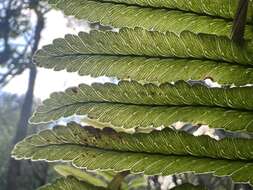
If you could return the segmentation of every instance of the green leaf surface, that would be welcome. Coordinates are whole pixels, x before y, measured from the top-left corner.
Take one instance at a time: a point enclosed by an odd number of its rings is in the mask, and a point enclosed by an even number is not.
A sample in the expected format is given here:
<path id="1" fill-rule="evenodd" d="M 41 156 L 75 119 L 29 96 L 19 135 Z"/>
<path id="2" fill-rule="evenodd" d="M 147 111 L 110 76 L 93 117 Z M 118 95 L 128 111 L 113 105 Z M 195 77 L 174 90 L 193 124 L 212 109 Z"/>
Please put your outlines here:
<path id="1" fill-rule="evenodd" d="M 66 35 L 64 39 L 62 38 L 57 39 L 50 45 L 44 46 L 42 50 L 38 51 L 34 58 L 35 62 L 37 62 L 38 56 L 41 60 L 41 57 L 65 57 L 81 55 L 124 55 L 167 58 L 175 57 L 180 58 L 194 58 L 198 59 L 223 60 L 223 61 L 247 65 L 253 65 L 253 45 L 249 43 L 244 45 L 246 46 L 242 48 L 232 42 L 228 38 L 211 35 L 199 34 L 197 35 L 187 31 L 183 32 L 179 35 L 170 32 L 164 33 L 148 31 L 138 28 L 133 29 L 123 28 L 119 32 L 105 31 L 107 32 L 93 30 L 89 33 L 80 32 L 78 36 L 74 35 Z"/>
<path id="2" fill-rule="evenodd" d="M 93 186 L 85 183 L 76 179 L 77 178 L 72 177 L 68 177 L 66 178 L 62 178 L 58 179 L 51 184 L 49 184 L 39 188 L 38 190 L 105 190 L 105 188 Z"/>
<path id="3" fill-rule="evenodd" d="M 38 54 L 35 59 L 38 66 L 46 68 L 52 68 L 57 71 L 66 69 L 69 72 L 78 72 L 79 75 L 89 75 L 93 77 L 105 76 L 112 77 L 117 77 L 122 80 L 129 79 L 135 80 L 144 83 L 152 82 L 153 83 L 157 83 L 172 82 L 180 80 L 202 80 L 209 78 L 220 84 L 227 85 L 233 84 L 237 86 L 240 85 L 253 84 L 253 68 L 249 68 L 242 66 L 229 64 L 224 62 L 211 61 L 207 60 L 172 59 L 150 58 L 135 56 L 126 56 L 94 55 L 51 56 L 48 51 L 48 56 Z"/>
<path id="4" fill-rule="evenodd" d="M 253 112 L 235 110 L 219 108 L 185 106 L 187 107 L 175 106 L 145 106 L 107 103 L 86 103 L 82 104 L 66 105 L 56 109 L 49 110 L 45 112 L 40 112 L 38 109 L 31 120 L 31 121 L 35 123 L 48 122 L 57 120 L 62 117 L 67 117 L 75 115 L 82 116 L 86 115 L 91 123 L 97 122 L 105 126 L 108 126 L 117 130 L 133 131 L 131 130 L 140 131 L 149 131 L 156 128 L 167 127 L 171 127 L 178 121 L 195 126 L 202 125 L 207 125 L 211 128 L 219 129 L 223 129 L 227 131 L 253 132 Z"/>
<path id="5" fill-rule="evenodd" d="M 96 175 L 97 175 L 101 177 L 103 179 L 108 183 L 111 181 L 116 174 L 116 172 L 110 171 L 101 171 L 97 170 L 96 172 L 95 170 Z"/>
<path id="6" fill-rule="evenodd" d="M 177 9 L 186 11 L 190 11 L 198 13 L 212 15 L 214 16 L 228 18 L 233 19 L 237 9 L 238 3 L 240 1 L 228 0 L 212 0 L 210 3 L 210 0 L 201 0 L 201 4 L 199 0 L 99 0 L 102 2 L 112 2 L 125 4 L 134 5 L 138 5 L 148 7 L 166 8 L 171 9 Z M 247 18 L 250 23 L 252 20 L 253 9 L 253 5 L 252 1 L 249 1 L 248 16 Z M 51 0 L 52 4 L 54 2 L 59 2 L 59 0 L 55 1 Z"/>
<path id="7" fill-rule="evenodd" d="M 197 14 L 165 9 L 146 6 L 134 5 L 134 3 L 131 5 L 125 3 L 117 3 L 117 1 L 86 0 L 52 0 L 48 2 L 60 9 L 63 10 L 66 15 L 74 15 L 76 18 L 90 21 L 91 22 L 99 22 L 104 25 L 109 25 L 117 28 L 128 27 L 130 28 L 139 27 L 149 30 L 153 30 L 163 32 L 169 31 L 174 33 L 179 34 L 183 31 L 190 31 L 197 34 L 199 33 L 214 34 L 220 36 L 225 36 L 230 37 L 232 29 L 232 22 L 222 19 L 220 19 L 208 16 L 197 15 Z M 250 25 L 246 27 L 246 39 L 253 39 L 253 31 Z M 222 3 L 215 4 L 217 7 Z M 185 4 L 189 4 L 189 2 L 185 2 Z M 214 2 L 210 3 L 208 3 L 214 5 Z M 218 7 L 216 11 L 221 9 Z"/>
<path id="8" fill-rule="evenodd" d="M 116 106 L 118 110 L 116 112 L 120 110 L 128 112 L 129 111 L 128 115 L 133 114 L 135 110 L 140 116 L 145 110 L 150 109 L 146 106 L 155 106 L 147 113 L 154 113 L 154 119 L 158 119 L 160 108 L 156 106 L 164 106 L 160 110 L 169 113 L 172 120 L 167 123 L 167 125 L 179 117 L 175 111 L 175 115 L 174 119 L 172 116 L 174 110 L 181 111 L 176 107 L 167 107 L 168 105 L 187 106 L 200 106 L 222 107 L 238 109 L 245 109 L 245 111 L 226 111 L 222 109 L 214 109 L 212 114 L 210 114 L 210 119 L 203 116 L 208 113 L 209 107 L 205 108 L 195 108 L 192 110 L 189 108 L 182 108 L 182 119 L 186 118 L 185 122 L 195 122 L 200 121 L 200 117 L 204 123 L 212 124 L 217 116 L 218 119 L 228 116 L 230 118 L 237 115 L 240 118 L 244 118 L 246 122 L 242 122 L 243 127 L 240 129 L 247 129 L 252 124 L 251 117 L 253 112 L 246 112 L 246 110 L 253 110 L 253 101 L 252 97 L 253 91 L 252 87 L 217 88 L 210 88 L 200 84 L 193 84 L 193 85 L 183 81 L 179 81 L 173 85 L 166 83 L 159 86 L 152 84 L 147 84 L 143 85 L 136 82 L 122 81 L 117 84 L 107 83 L 103 84 L 95 83 L 90 86 L 83 84 L 78 87 L 68 89 L 64 92 L 53 93 L 50 98 L 45 100 L 41 106 L 37 110 L 31 120 L 34 123 L 46 122 L 75 114 L 80 114 L 97 113 L 103 114 L 103 112 L 99 112 L 99 108 L 103 111 L 107 110 L 107 113 Z M 223 121 L 221 125 L 228 125 Z M 230 123 L 234 123 L 233 118 Z M 107 116 L 102 116 L 102 119 Z M 222 115 L 218 116 L 220 112 Z M 94 116 L 98 118 L 101 116 Z M 106 120 L 108 122 L 110 118 Z"/>
<path id="9" fill-rule="evenodd" d="M 223 159 L 240 160 L 253 160 L 253 153 L 252 140 L 246 139 L 229 138 L 218 141 L 206 136 L 195 137 L 184 132 L 180 132 L 169 129 L 165 129 L 161 131 L 153 131 L 150 133 L 139 133 L 129 134 L 121 132 L 116 132 L 110 128 L 106 128 L 102 130 L 91 127 L 83 127 L 74 123 L 69 123 L 68 127 L 60 126 L 55 127 L 54 130 L 48 130 L 42 131 L 39 135 L 35 135 L 26 139 L 26 140 L 17 145 L 16 150 L 14 150 L 14 156 L 16 151 L 22 154 L 22 150 L 24 149 L 29 151 L 29 147 L 34 146 L 34 149 L 41 148 L 53 145 L 57 145 L 72 144 L 109 150 L 128 152 L 136 152 L 155 153 L 167 155 L 175 154 L 176 155 L 189 155 L 199 157 L 207 157 Z"/>
<path id="10" fill-rule="evenodd" d="M 27 138 L 16 145 L 12 153 L 16 159 L 25 159 L 55 161 L 71 161 L 76 167 L 85 168 L 92 170 L 111 170 L 118 171 L 130 170 L 134 173 L 140 173 L 144 172 L 147 175 L 168 175 L 190 171 L 197 173 L 202 173 L 211 172 L 218 176 L 231 176 L 235 182 L 253 182 L 253 176 L 249 173 L 253 168 L 251 161 L 253 157 L 252 145 L 252 140 L 230 138 L 217 141 L 208 137 L 194 137 L 182 132 L 177 132 L 170 130 L 157 131 L 147 134 L 137 134 L 131 135 L 124 133 L 118 133 L 108 129 L 100 130 L 89 127 L 84 127 L 71 123 L 68 127 L 60 126 L 54 128 L 54 130 L 45 130 L 36 135 Z"/>
<path id="11" fill-rule="evenodd" d="M 107 183 L 101 179 L 96 176 L 96 174 L 82 170 L 79 169 L 71 166 L 65 165 L 56 165 L 54 168 L 59 174 L 65 177 L 72 176 L 80 180 L 80 181 L 84 181 L 89 184 L 96 186 L 103 187 L 107 187 Z"/>
<path id="12" fill-rule="evenodd" d="M 116 171 L 131 170 L 132 173 L 144 173 L 147 175 L 161 175 L 165 176 L 174 174 L 175 173 L 184 173 L 190 171 L 197 173 L 202 173 L 211 172 L 218 176 L 231 176 L 235 182 L 244 182 L 253 184 L 253 177 L 250 171 L 253 171 L 253 163 L 227 160 L 221 160 L 205 158 L 199 158 L 187 156 L 169 156 L 154 154 L 124 152 L 106 151 L 93 148 L 85 148 L 81 146 L 73 145 L 61 145 L 63 146 L 52 145 L 46 149 L 32 150 L 36 152 L 27 154 L 23 157 L 19 154 L 16 158 L 29 158 L 29 156 L 32 156 L 32 160 L 45 160 L 58 162 L 59 160 L 72 162 L 74 166 L 82 168 L 87 168 L 91 170 L 112 170 Z"/>

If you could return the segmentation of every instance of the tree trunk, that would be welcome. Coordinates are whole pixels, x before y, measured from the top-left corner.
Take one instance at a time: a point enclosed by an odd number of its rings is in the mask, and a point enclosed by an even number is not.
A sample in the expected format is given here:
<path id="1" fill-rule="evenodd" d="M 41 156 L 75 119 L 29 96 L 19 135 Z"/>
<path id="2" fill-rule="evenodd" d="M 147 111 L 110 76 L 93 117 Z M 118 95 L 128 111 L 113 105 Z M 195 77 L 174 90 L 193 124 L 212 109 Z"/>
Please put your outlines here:
<path id="1" fill-rule="evenodd" d="M 36 76 L 37 71 L 35 66 L 34 66 L 30 68 L 30 73 L 29 80 L 28 89 L 26 93 L 23 105 L 21 110 L 19 122 L 18 122 L 16 134 L 14 138 L 12 143 L 14 145 L 25 137 L 27 133 L 28 123 L 28 121 L 31 115 L 33 103 L 33 95 L 34 87 Z M 9 163 L 9 165 L 7 177 L 7 190 L 17 190 L 18 188 L 18 179 L 21 175 L 20 168 L 21 170 L 21 163 L 23 163 L 12 158 L 10 158 Z"/>
<path id="2" fill-rule="evenodd" d="M 32 113 L 33 101 L 33 97 L 35 82 L 37 71 L 36 66 L 31 62 L 29 69 L 30 69 L 29 78 L 28 88 L 25 97 L 24 102 L 21 109 L 20 118 L 18 123 L 17 128 L 16 134 L 12 142 L 13 146 L 27 135 L 28 126 L 28 122 L 30 117 Z M 17 179 L 24 177 L 21 173 L 21 164 L 23 163 L 12 158 L 10 158 L 8 167 L 7 180 L 7 190 L 17 190 L 19 187 L 19 180 Z M 34 41 L 32 48 L 31 55 L 33 55 L 38 48 L 39 43 L 41 38 L 41 33 L 44 27 L 45 18 L 44 17 L 43 13 L 39 10 L 38 5 L 34 8 L 37 17 L 37 21 L 35 30 Z"/>

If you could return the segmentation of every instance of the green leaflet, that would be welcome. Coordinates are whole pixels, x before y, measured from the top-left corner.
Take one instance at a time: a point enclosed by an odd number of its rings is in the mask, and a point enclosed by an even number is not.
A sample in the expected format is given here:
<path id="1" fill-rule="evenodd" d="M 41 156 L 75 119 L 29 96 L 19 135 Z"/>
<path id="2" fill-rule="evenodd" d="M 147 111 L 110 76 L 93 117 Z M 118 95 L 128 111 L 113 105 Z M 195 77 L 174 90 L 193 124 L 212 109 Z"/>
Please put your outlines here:
<path id="1" fill-rule="evenodd" d="M 243 66 L 227 64 L 227 63 L 204 60 L 173 59 L 145 58 L 146 57 L 131 56 L 87 55 L 53 56 L 49 55 L 45 56 L 39 54 L 35 57 L 38 66 L 48 68 L 52 68 L 57 71 L 65 69 L 69 72 L 78 72 L 79 75 L 90 75 L 93 77 L 105 76 L 112 77 L 116 76 L 122 80 L 131 78 L 130 79 L 145 83 L 151 82 L 154 83 L 158 83 L 171 82 L 179 80 L 202 80 L 206 78 L 211 78 L 220 84 L 228 85 L 233 84 L 238 85 L 253 84 L 253 68 L 247 68 Z"/>
<path id="2" fill-rule="evenodd" d="M 239 111 L 220 108 L 200 107 L 194 107 L 190 106 L 186 107 L 144 106 L 107 103 L 84 103 L 82 104 L 67 105 L 56 109 L 54 109 L 44 112 L 37 111 L 31 120 L 34 123 L 48 122 L 57 120 L 62 117 L 67 117 L 75 115 L 83 116 L 86 115 L 93 121 L 98 122 L 106 126 L 109 126 L 117 130 L 121 129 L 125 130 L 129 130 L 133 129 L 137 131 L 143 130 L 148 131 L 155 128 L 166 127 L 171 127 L 175 123 L 179 121 L 196 126 L 202 124 L 207 125 L 211 128 L 222 129 L 229 131 L 240 131 L 253 132 L 253 112 Z"/>
<path id="3" fill-rule="evenodd" d="M 153 7 L 161 8 L 178 9 L 186 11 L 190 11 L 198 13 L 202 13 L 210 15 L 232 19 L 235 15 L 238 3 L 238 1 L 230 0 L 212 0 L 210 3 L 210 0 L 201 0 L 201 2 L 198 0 L 100 0 L 103 2 L 114 2 L 132 5 L 150 6 Z M 252 1 L 249 1 L 248 17 L 248 21 L 251 22 L 252 20 L 253 5 Z"/>
<path id="4" fill-rule="evenodd" d="M 85 168 L 92 170 L 112 170 L 116 171 L 131 170 L 132 173 L 140 173 L 144 172 L 147 175 L 168 175 L 176 173 L 182 173 L 188 171 L 192 171 L 196 173 L 212 172 L 218 176 L 231 176 L 235 182 L 253 182 L 253 176 L 249 173 L 253 168 L 253 164 L 248 161 L 238 161 L 247 159 L 252 160 L 253 156 L 252 145 L 252 140 L 230 138 L 216 141 L 208 137 L 194 137 L 182 132 L 177 132 L 170 130 L 157 131 L 147 134 L 141 134 L 139 133 L 131 135 L 124 133 L 117 133 L 109 129 L 101 130 L 95 129 L 91 127 L 81 127 L 71 122 L 68 127 L 60 126 L 54 128 L 54 130 L 46 130 L 27 138 L 15 146 L 12 155 L 17 159 L 25 159 L 55 161 L 71 161 L 76 167 Z M 217 159 L 207 158 L 209 156 Z M 234 161 L 229 159 L 235 159 Z"/>
<path id="5" fill-rule="evenodd" d="M 62 178 L 58 179 L 54 182 L 51 184 L 49 184 L 39 188 L 38 190 L 106 190 L 105 188 L 93 186 L 80 181 L 73 177 L 68 177 L 66 178 Z"/>
<path id="6" fill-rule="evenodd" d="M 87 33 L 81 32 L 78 36 L 74 35 L 68 35 L 63 39 L 56 39 L 52 45 L 44 46 L 42 50 L 38 51 L 34 58 L 35 62 L 36 62 L 44 58 L 61 57 L 65 57 L 81 55 L 123 55 L 166 58 L 187 58 L 206 59 L 230 62 L 247 65 L 253 65 L 253 46 L 249 43 L 243 48 L 237 46 L 227 38 L 223 37 L 219 37 L 212 35 L 199 34 L 197 35 L 187 31 L 183 32 L 179 35 L 170 32 L 164 33 L 148 31 L 138 28 L 132 29 L 124 28 L 117 32 L 106 31 L 108 32 L 94 31 Z"/>
<path id="7" fill-rule="evenodd" d="M 250 171 L 253 169 L 253 164 L 248 162 L 225 160 L 221 160 L 206 158 L 199 158 L 188 156 L 169 156 L 154 154 L 124 152 L 106 151 L 93 148 L 87 148 L 76 145 L 53 145 L 43 149 L 31 150 L 34 152 L 26 152 L 26 155 L 19 153 L 19 155 L 14 153 L 16 159 L 22 159 L 32 157 L 32 160 L 38 160 L 43 159 L 50 161 L 58 162 L 59 160 L 72 162 L 75 167 L 86 168 L 93 170 L 112 170 L 116 171 L 131 170 L 132 173 L 144 173 L 147 175 L 161 175 L 165 176 L 174 174 L 175 173 L 183 173 L 191 171 L 195 173 L 202 173 L 211 172 L 218 176 L 231 176 L 235 182 L 244 182 L 253 184 L 253 177 Z"/>
<path id="8" fill-rule="evenodd" d="M 96 175 L 97 175 L 101 177 L 103 178 L 101 179 L 103 179 L 108 183 L 113 179 L 116 174 L 116 172 L 110 171 L 101 171 L 97 170 L 96 172 L 95 170 Z"/>
<path id="9" fill-rule="evenodd" d="M 29 148 L 28 152 L 30 152 L 37 149 L 50 147 L 52 145 L 62 145 L 67 144 L 82 145 L 86 147 L 92 147 L 101 149 L 127 152 L 142 152 L 154 154 L 172 155 L 189 155 L 199 157 L 206 157 L 222 159 L 239 160 L 253 160 L 253 153 L 252 140 L 246 139 L 229 138 L 218 141 L 206 136 L 195 137 L 184 132 L 178 132 L 167 128 L 161 131 L 153 131 L 150 133 L 139 133 L 129 134 L 120 132 L 118 133 L 110 128 L 105 128 L 102 130 L 91 127 L 83 127 L 74 123 L 69 123 L 68 127 L 62 126 L 57 126 L 52 130 L 45 130 L 36 135 L 29 137 L 24 141 L 17 145 L 16 149 L 13 154 L 18 156 L 23 153 L 22 150 L 26 150 Z"/>
<path id="10" fill-rule="evenodd" d="M 54 168 L 59 174 L 65 177 L 72 176 L 82 181 L 84 181 L 89 184 L 96 186 L 103 187 L 107 187 L 107 183 L 101 179 L 96 176 L 96 174 L 82 170 L 66 165 L 56 165 Z"/>
<path id="11" fill-rule="evenodd" d="M 58 8 L 64 11 L 65 15 L 73 15 L 79 19 L 83 19 L 87 20 L 91 22 L 99 22 L 104 25 L 108 25 L 113 26 L 118 28 L 127 27 L 132 28 L 136 27 L 140 27 L 149 30 L 153 30 L 163 32 L 169 31 L 174 33 L 179 34 L 183 31 L 187 30 L 197 34 L 199 33 L 214 34 L 220 36 L 225 36 L 230 37 L 231 32 L 232 28 L 232 22 L 221 19 L 215 18 L 208 16 L 202 16 L 192 13 L 188 13 L 179 11 L 162 9 L 142 6 L 136 5 L 131 5 L 123 3 L 115 3 L 118 1 L 112 1 L 90 0 L 49 0 L 49 2 Z M 246 30 L 246 39 L 253 39 L 253 34 L 252 27 L 247 25 Z M 222 3 L 217 3 L 219 4 L 215 4 L 217 6 Z M 185 4 L 189 4 L 189 2 L 185 2 Z M 209 4 L 213 4 L 215 2 L 209 3 Z M 219 10 L 219 8 L 215 10 Z"/>
<path id="12" fill-rule="evenodd" d="M 82 84 L 77 87 L 68 89 L 64 92 L 53 93 L 50 98 L 45 100 L 41 106 L 37 110 L 37 111 L 30 121 L 35 123 L 46 122 L 58 119 L 62 117 L 70 116 L 76 113 L 86 114 L 99 112 L 98 109 L 110 111 L 110 107 L 113 108 L 113 104 L 123 104 L 130 107 L 129 115 L 134 111 L 139 109 L 141 115 L 142 109 L 148 109 L 144 106 L 166 106 L 170 105 L 187 106 L 195 106 L 200 105 L 226 107 L 240 109 L 253 110 L 253 101 L 252 97 L 253 91 L 252 87 L 217 88 L 209 88 L 201 84 L 190 84 L 183 81 L 179 81 L 174 84 L 165 83 L 159 86 L 152 84 L 147 84 L 143 85 L 137 82 L 131 81 L 122 81 L 117 84 L 107 83 L 103 84 L 95 83 L 90 86 L 88 85 Z M 242 129 L 251 126 L 251 112 L 245 112 L 227 111 L 220 109 L 214 109 L 214 114 L 210 116 L 210 120 L 201 116 L 205 116 L 208 113 L 207 110 L 212 110 L 208 107 L 206 111 L 205 108 L 201 108 L 191 112 L 188 107 L 181 110 L 186 114 L 181 118 L 185 118 L 189 121 L 197 122 L 201 118 L 205 121 L 212 122 L 216 122 L 211 118 L 215 118 L 220 113 L 224 114 L 218 118 L 226 117 L 226 115 L 232 117 L 238 115 L 239 118 L 245 118 L 246 120 Z M 161 109 L 169 113 L 171 113 L 178 108 L 174 107 L 165 107 Z M 158 111 L 159 115 L 159 108 L 151 108 L 150 113 Z M 145 107 L 135 107 L 130 105 L 137 105 Z M 117 109 L 124 109 L 119 105 Z M 177 115 L 174 119 L 178 119 Z M 195 115 L 192 117 L 189 115 Z"/>
<path id="13" fill-rule="evenodd" d="M 59 174 L 65 177 L 72 176 L 82 181 L 84 181 L 92 185 L 97 186 L 103 187 L 107 187 L 110 182 L 116 174 L 117 173 L 115 173 L 111 171 L 96 171 L 92 172 L 76 168 L 72 166 L 66 165 L 56 165 L 54 168 Z M 139 189 L 147 186 L 147 179 L 142 175 L 128 175 L 124 180 L 122 183 L 122 190 Z"/>

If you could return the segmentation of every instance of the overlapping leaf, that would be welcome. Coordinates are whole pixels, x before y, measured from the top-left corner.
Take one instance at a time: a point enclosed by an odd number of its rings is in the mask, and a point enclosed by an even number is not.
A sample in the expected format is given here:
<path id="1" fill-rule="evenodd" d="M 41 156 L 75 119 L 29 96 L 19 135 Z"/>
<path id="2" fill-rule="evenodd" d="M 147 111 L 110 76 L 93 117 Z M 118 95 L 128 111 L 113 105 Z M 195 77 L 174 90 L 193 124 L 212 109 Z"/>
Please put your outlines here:
<path id="1" fill-rule="evenodd" d="M 81 169 L 76 168 L 72 166 L 66 165 L 56 165 L 54 168 L 59 174 L 65 177 L 72 176 L 82 181 L 84 181 L 92 185 L 106 188 L 114 178 L 116 175 L 116 173 L 111 171 L 95 171 L 93 172 Z M 143 188 L 147 186 L 147 179 L 142 175 L 127 175 L 124 180 L 121 184 L 122 186 L 122 190 L 130 190 Z"/>
<path id="2" fill-rule="evenodd" d="M 72 176 L 82 181 L 84 181 L 89 184 L 100 187 L 107 187 L 107 183 L 103 180 L 100 177 L 99 179 L 95 173 L 88 172 L 84 170 L 82 170 L 66 165 L 56 165 L 54 168 L 59 174 L 65 177 Z"/>
<path id="3" fill-rule="evenodd" d="M 125 27 L 131 27 L 129 28 L 139 27 L 150 30 L 165 32 L 169 31 L 178 34 L 186 30 L 197 34 L 199 33 L 214 34 L 220 36 L 225 36 L 230 37 L 232 28 L 232 22 L 225 20 L 207 16 L 203 16 L 192 13 L 188 13 L 179 11 L 154 8 L 147 6 L 136 5 L 137 1 L 136 1 L 130 5 L 124 1 L 119 2 L 115 1 L 87 0 L 51 0 L 50 3 L 64 11 L 65 15 L 73 15 L 79 19 L 84 19 L 93 22 L 99 22 L 104 25 L 110 25 L 118 28 Z M 252 39 L 253 33 L 251 26 L 246 26 L 246 39 Z M 228 3 L 218 3 L 216 4 L 208 2 L 208 4 L 213 4 L 218 7 L 221 4 L 228 5 Z M 201 4 L 195 0 L 195 6 Z M 190 2 L 184 2 L 185 6 Z M 216 11 L 220 10 L 220 7 L 215 10 Z M 173 4 L 177 6 L 174 0 Z M 236 5 L 232 5 L 234 9 Z M 171 0 L 170 4 L 172 4 Z"/>
<path id="4" fill-rule="evenodd" d="M 219 141 L 214 140 L 208 137 L 194 137 L 182 132 L 177 132 L 170 130 L 157 131 L 147 134 L 136 133 L 132 135 L 124 133 L 117 133 L 110 129 L 99 130 L 91 127 L 81 127 L 77 124 L 71 123 L 68 127 L 60 126 L 54 128 L 54 130 L 46 130 L 37 135 L 29 137 L 15 146 L 13 153 L 16 159 L 25 159 L 55 161 L 71 161 L 75 166 L 92 170 L 100 169 L 105 170 L 110 169 L 116 171 L 130 170 L 134 173 L 138 173 L 143 172 L 148 175 L 169 175 L 175 173 L 180 173 L 188 171 L 192 171 L 196 173 L 211 172 L 218 176 L 230 175 L 235 182 L 253 182 L 253 175 L 247 172 L 253 169 L 253 163 L 251 163 L 253 156 L 252 140 L 230 138 Z"/>
<path id="5" fill-rule="evenodd" d="M 170 32 L 164 33 L 148 31 L 138 28 L 132 29 L 124 28 L 117 32 L 113 32 L 109 31 L 105 32 L 99 31 L 93 31 L 89 33 L 80 32 L 78 36 L 74 35 L 68 35 L 63 39 L 56 39 L 52 45 L 44 46 L 42 50 L 38 51 L 35 57 L 35 62 L 42 57 L 50 58 L 55 57 L 65 57 L 81 55 L 124 55 L 167 58 L 173 57 L 182 58 L 190 58 L 220 60 L 241 64 L 252 65 L 253 61 L 253 47 L 250 43 L 243 48 L 237 46 L 227 38 L 223 37 L 219 37 L 212 35 L 199 34 L 197 35 L 190 32 L 182 32 L 179 36 Z"/>
<path id="6" fill-rule="evenodd" d="M 78 180 L 76 178 L 72 177 L 69 177 L 65 178 L 61 178 L 57 180 L 51 184 L 46 185 L 38 189 L 41 190 L 75 190 L 106 190 L 105 188 L 93 186 L 91 185 Z"/>
<path id="7" fill-rule="evenodd" d="M 54 56 L 49 55 L 47 56 L 40 56 L 39 53 L 36 57 L 37 66 L 48 68 L 52 68 L 57 71 L 65 69 L 69 72 L 78 72 L 79 75 L 90 75 L 93 77 L 105 76 L 112 77 L 117 77 L 122 80 L 131 78 L 130 79 L 146 83 L 151 82 L 156 83 L 173 82 L 179 80 L 203 80 L 206 78 L 211 78 L 218 83 L 227 85 L 232 84 L 238 85 L 253 84 L 253 68 L 247 68 L 243 66 L 229 64 L 222 62 L 203 60 L 173 59 L 148 58 L 136 56 L 126 56 L 94 55 L 86 55 Z"/>

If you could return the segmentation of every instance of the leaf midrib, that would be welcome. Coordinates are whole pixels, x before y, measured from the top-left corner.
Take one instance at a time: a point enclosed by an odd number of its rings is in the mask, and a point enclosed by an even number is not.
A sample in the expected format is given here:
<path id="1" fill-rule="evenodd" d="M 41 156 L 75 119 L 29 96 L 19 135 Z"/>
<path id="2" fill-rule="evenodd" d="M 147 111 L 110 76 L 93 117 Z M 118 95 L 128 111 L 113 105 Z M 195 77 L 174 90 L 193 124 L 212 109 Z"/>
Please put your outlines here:
<path id="1" fill-rule="evenodd" d="M 129 151 L 118 150 L 107 148 L 100 148 L 95 146 L 89 145 L 80 144 L 70 143 L 65 143 L 59 144 L 51 143 L 53 144 L 41 145 L 30 145 L 36 148 L 45 148 L 53 146 L 78 146 L 80 147 L 89 148 L 99 152 L 103 151 L 104 152 L 110 151 L 113 152 L 125 153 L 136 154 L 142 154 L 152 156 L 152 155 L 157 156 L 166 156 L 171 157 L 169 156 L 180 157 L 188 157 L 196 159 L 207 159 L 217 161 L 221 161 L 238 162 L 247 164 L 249 163 L 253 163 L 252 160 L 245 160 L 233 159 L 214 157 L 201 156 L 197 156 L 186 154 L 166 154 L 160 153 L 144 152 L 142 151 L 138 152 L 129 150 Z M 61 140 L 60 138 L 59 140 Z"/>
<path id="2" fill-rule="evenodd" d="M 221 59 L 212 59 L 203 57 L 203 58 L 186 57 L 182 57 L 164 56 L 150 56 L 146 55 L 124 54 L 110 54 L 100 53 L 102 54 L 96 53 L 91 53 L 87 54 L 83 53 L 63 54 L 59 55 L 50 55 L 47 51 L 43 50 L 49 55 L 47 56 L 36 55 L 32 58 L 35 63 L 39 63 L 36 60 L 37 56 L 39 58 L 60 58 L 69 57 L 74 56 L 72 57 L 79 56 L 92 56 L 117 57 L 121 58 L 123 57 L 136 58 L 141 57 L 139 58 L 150 59 L 157 59 L 164 60 L 169 59 L 182 60 L 193 61 L 197 60 L 202 61 L 211 61 L 220 64 L 228 64 L 238 66 L 238 65 L 247 68 L 253 68 L 253 65 L 249 64 L 245 65 L 243 64 L 239 64 L 236 62 L 231 62 Z M 38 65 L 39 67 L 39 64 Z"/>
<path id="3" fill-rule="evenodd" d="M 188 105 L 176 105 L 170 104 L 172 105 L 165 105 L 149 104 L 145 104 L 127 103 L 119 102 L 95 101 L 90 101 L 88 102 L 76 102 L 76 103 L 61 105 L 63 106 L 52 109 L 49 111 L 45 112 L 39 111 L 38 110 L 34 113 L 48 113 L 56 111 L 62 109 L 63 107 L 67 107 L 76 105 L 81 104 L 79 105 L 92 104 L 106 104 L 104 103 L 111 104 L 117 104 L 129 106 L 131 105 L 136 106 L 156 107 L 179 107 L 177 108 L 186 107 L 191 107 L 196 108 L 200 107 L 211 108 L 218 108 L 226 110 L 232 110 L 244 112 L 252 112 L 253 114 L 253 111 L 251 110 L 236 108 L 224 107 L 212 105 L 209 106 L 205 105 L 192 105 L 194 104 Z"/>

